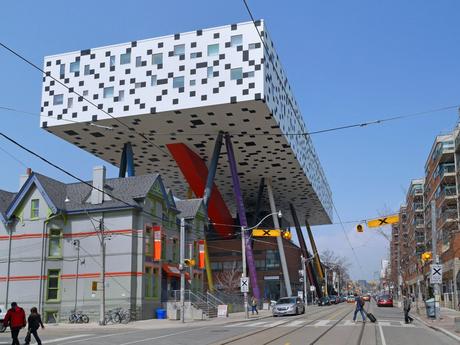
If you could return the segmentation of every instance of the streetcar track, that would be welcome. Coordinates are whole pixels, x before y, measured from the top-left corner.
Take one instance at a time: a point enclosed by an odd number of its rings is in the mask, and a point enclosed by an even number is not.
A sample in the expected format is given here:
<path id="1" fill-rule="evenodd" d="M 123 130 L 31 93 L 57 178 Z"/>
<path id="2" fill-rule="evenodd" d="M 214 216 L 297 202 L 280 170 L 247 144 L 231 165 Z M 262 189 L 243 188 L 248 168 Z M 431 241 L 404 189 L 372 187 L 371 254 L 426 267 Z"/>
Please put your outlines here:
<path id="1" fill-rule="evenodd" d="M 234 343 L 238 341 L 247 337 L 272 330 L 274 328 L 282 326 L 286 324 L 295 320 L 302 319 L 303 315 L 295 318 L 290 318 L 284 322 L 275 326 L 271 328 L 267 328 L 244 334 L 236 338 L 232 338 L 227 341 L 219 343 L 219 345 L 225 345 Z M 321 315 L 318 317 L 308 322 L 285 333 L 278 337 L 273 339 L 268 342 L 259 344 L 264 345 L 269 344 L 276 340 L 281 338 L 286 335 L 290 334 L 311 324 L 322 319 L 325 315 L 333 314 L 338 311 L 335 309 L 333 310 L 327 310 L 325 314 L 323 311 L 320 311 Z M 349 311 L 344 317 L 350 313 Z"/>

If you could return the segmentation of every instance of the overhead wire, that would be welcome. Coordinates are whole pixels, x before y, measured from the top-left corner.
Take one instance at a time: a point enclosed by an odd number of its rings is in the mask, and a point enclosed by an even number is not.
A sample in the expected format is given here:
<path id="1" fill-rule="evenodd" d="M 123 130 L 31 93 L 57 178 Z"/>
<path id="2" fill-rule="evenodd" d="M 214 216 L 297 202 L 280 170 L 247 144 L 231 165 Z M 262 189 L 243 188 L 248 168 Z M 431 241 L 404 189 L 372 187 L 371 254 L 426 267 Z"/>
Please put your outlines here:
<path id="1" fill-rule="evenodd" d="M 255 28 L 258 34 L 260 40 L 265 50 L 268 57 L 267 61 L 268 60 L 279 81 L 281 88 L 284 92 L 285 98 L 288 102 L 291 108 L 295 118 L 299 124 L 299 128 L 302 129 L 304 125 L 300 120 L 300 115 L 297 110 L 293 105 L 289 94 L 286 89 L 285 82 L 287 79 L 281 77 L 276 67 L 273 62 L 273 58 L 265 40 L 262 36 L 251 10 L 246 0 L 242 0 L 246 9 Z M 342 229 L 344 233 L 346 239 L 352 251 L 356 261 L 362 273 L 364 272 L 358 257 L 354 248 L 346 232 L 344 225 L 338 212 L 335 204 L 331 195 L 331 203 L 337 215 Z M 324 172 L 322 168 L 319 164 L 319 159 L 313 151 L 313 160 L 315 163 L 324 185 L 328 186 L 327 182 L 324 176 Z M 303 136 L 307 142 L 309 139 L 307 133 L 298 133 Z"/>

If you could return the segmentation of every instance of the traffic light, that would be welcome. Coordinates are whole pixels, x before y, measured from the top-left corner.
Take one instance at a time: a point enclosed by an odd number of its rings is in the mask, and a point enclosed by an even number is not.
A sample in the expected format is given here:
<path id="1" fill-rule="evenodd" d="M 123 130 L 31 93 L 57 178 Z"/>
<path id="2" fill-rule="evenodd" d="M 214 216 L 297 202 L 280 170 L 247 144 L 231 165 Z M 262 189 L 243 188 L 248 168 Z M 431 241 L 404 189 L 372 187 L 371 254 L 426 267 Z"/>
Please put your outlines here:
<path id="1" fill-rule="evenodd" d="M 358 224 L 356 227 L 356 231 L 360 233 L 364 232 L 364 228 L 362 224 Z"/>
<path id="2" fill-rule="evenodd" d="M 184 262 L 185 266 L 190 267 L 196 266 L 195 265 L 195 259 L 185 259 Z"/>
<path id="3" fill-rule="evenodd" d="M 285 230 L 282 234 L 283 238 L 287 240 L 291 240 L 292 236 L 291 232 L 286 230 L 286 232 Z"/>
<path id="4" fill-rule="evenodd" d="M 432 258 L 432 253 L 430 252 L 424 252 L 423 254 L 422 252 L 421 258 L 422 262 L 426 263 L 427 262 L 431 260 Z"/>

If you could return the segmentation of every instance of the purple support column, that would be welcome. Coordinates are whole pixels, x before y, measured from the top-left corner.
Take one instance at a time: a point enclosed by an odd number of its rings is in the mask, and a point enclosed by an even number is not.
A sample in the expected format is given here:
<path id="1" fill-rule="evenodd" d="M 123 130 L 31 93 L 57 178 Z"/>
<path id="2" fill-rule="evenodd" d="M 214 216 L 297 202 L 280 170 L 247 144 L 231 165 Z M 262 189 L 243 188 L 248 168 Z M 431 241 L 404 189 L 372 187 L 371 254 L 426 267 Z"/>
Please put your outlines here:
<path id="1" fill-rule="evenodd" d="M 241 227 L 247 228 L 248 227 L 244 205 L 240 187 L 239 175 L 238 177 L 236 162 L 230 136 L 227 132 L 225 135 L 225 140 L 229 164 L 232 176 L 233 186 L 238 212 Z M 245 230 L 242 235 L 243 236 L 246 249 L 246 253 L 247 263 L 249 270 L 249 274 L 250 280 L 252 287 L 253 295 L 260 301 L 261 296 L 257 281 L 257 275 L 253 253 L 251 244 L 247 239 L 247 234 Z"/>

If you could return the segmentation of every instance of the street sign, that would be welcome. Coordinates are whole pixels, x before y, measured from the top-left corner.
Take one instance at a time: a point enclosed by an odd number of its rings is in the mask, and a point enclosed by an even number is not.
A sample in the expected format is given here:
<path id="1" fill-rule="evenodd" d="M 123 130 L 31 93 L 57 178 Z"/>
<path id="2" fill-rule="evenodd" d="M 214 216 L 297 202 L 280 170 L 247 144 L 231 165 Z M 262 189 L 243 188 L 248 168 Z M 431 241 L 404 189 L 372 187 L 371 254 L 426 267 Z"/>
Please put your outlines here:
<path id="1" fill-rule="evenodd" d="M 303 276 L 303 270 L 298 270 L 298 272 L 299 276 Z"/>
<path id="2" fill-rule="evenodd" d="M 440 264 L 432 264 L 431 267 L 431 276 L 430 280 L 431 284 L 442 284 L 442 265 Z"/>
<path id="3" fill-rule="evenodd" d="M 375 227 L 379 227 L 391 224 L 398 223 L 399 221 L 399 215 L 395 214 L 397 215 L 392 215 L 379 218 L 370 220 L 367 222 L 367 226 L 370 228 Z"/>
<path id="4" fill-rule="evenodd" d="M 241 292 L 249 292 L 249 278 L 247 277 L 243 277 L 241 278 L 240 279 L 240 284 Z"/>
<path id="5" fill-rule="evenodd" d="M 303 293 L 303 291 L 298 291 L 298 295 L 297 296 L 302 299 L 304 298 Z"/>
<path id="6" fill-rule="evenodd" d="M 304 279 L 303 277 L 299 277 L 299 282 L 302 283 L 303 283 Z"/>
<path id="7" fill-rule="evenodd" d="M 310 288 L 311 293 L 312 292 L 315 291 L 315 286 L 311 285 Z"/>
<path id="8" fill-rule="evenodd" d="M 252 235 L 255 237 L 277 237 L 281 236 L 281 230 L 277 229 L 255 229 L 252 231 Z"/>

